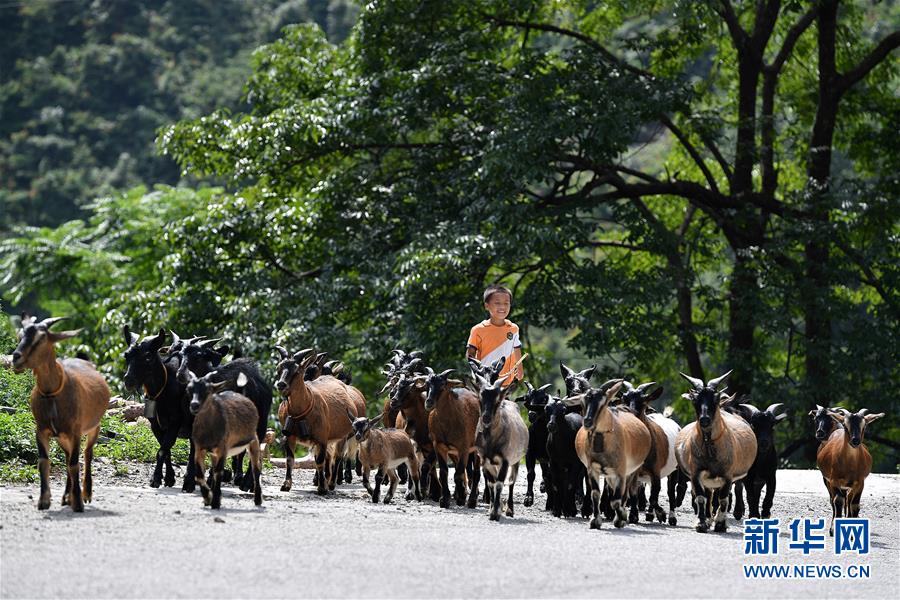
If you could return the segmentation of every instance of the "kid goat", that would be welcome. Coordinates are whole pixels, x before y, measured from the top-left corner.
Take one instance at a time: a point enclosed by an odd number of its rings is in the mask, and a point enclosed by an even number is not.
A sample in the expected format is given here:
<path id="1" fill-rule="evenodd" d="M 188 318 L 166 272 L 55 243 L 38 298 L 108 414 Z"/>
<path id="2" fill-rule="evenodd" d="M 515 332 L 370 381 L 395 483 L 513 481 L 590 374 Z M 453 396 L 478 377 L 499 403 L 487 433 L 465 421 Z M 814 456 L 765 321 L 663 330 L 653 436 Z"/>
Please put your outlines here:
<path id="1" fill-rule="evenodd" d="M 414 443 L 406 432 L 395 428 L 376 429 L 372 426 L 383 418 L 383 413 L 372 419 L 364 417 L 355 417 L 349 410 L 347 415 L 350 420 L 353 434 L 359 445 L 359 458 L 362 465 L 362 473 L 363 485 L 371 497 L 373 503 L 378 503 L 382 481 L 381 473 L 390 480 L 390 487 L 384 499 L 385 505 L 391 502 L 399 480 L 396 470 L 401 464 L 406 465 L 410 475 L 406 500 L 422 500 L 417 457 Z M 374 490 L 370 485 L 369 474 L 372 468 L 377 468 Z"/>
<path id="2" fill-rule="evenodd" d="M 833 536 L 834 520 L 844 516 L 853 518 L 858 517 L 860 498 L 864 488 L 864 481 L 871 471 L 872 457 L 863 442 L 865 430 L 870 423 L 884 416 L 884 413 L 869 414 L 866 408 L 854 413 L 844 410 L 842 412 L 830 411 L 831 418 L 839 425 L 819 448 L 817 454 L 817 464 L 822 473 L 832 506 L 833 512 L 829 534 Z"/>
<path id="3" fill-rule="evenodd" d="M 694 406 L 697 420 L 684 427 L 677 435 L 675 448 L 678 465 L 691 479 L 698 516 L 696 532 L 708 532 L 706 503 L 708 499 L 707 493 L 718 492 L 718 510 L 715 515 L 715 532 L 723 532 L 727 530 L 726 520 L 728 499 L 733 482 L 745 477 L 756 457 L 757 449 L 756 438 L 750 425 L 742 418 L 720 409 L 718 387 L 730 375 L 731 371 L 704 384 L 702 380 L 682 374 L 693 386 L 688 395 Z"/>
<path id="4" fill-rule="evenodd" d="M 49 318 L 37 323 L 31 318 L 24 321 L 20 341 L 11 357 L 13 369 L 18 372 L 31 368 L 36 381 L 31 394 L 31 409 L 35 420 L 41 490 L 38 505 L 39 510 L 49 509 L 51 497 L 49 482 L 49 439 L 55 436 L 67 456 L 67 479 L 62 505 L 71 505 L 74 512 L 84 512 L 84 503 L 92 500 L 92 482 L 91 465 L 94 445 L 99 435 L 100 421 L 109 403 L 110 393 L 106 382 L 90 362 L 75 358 L 57 360 L 53 344 L 78 335 L 78 331 L 51 332 L 50 328 L 65 317 Z M 85 465 L 83 489 L 79 482 L 79 454 L 81 438 L 85 433 L 87 438 L 84 454 Z"/>

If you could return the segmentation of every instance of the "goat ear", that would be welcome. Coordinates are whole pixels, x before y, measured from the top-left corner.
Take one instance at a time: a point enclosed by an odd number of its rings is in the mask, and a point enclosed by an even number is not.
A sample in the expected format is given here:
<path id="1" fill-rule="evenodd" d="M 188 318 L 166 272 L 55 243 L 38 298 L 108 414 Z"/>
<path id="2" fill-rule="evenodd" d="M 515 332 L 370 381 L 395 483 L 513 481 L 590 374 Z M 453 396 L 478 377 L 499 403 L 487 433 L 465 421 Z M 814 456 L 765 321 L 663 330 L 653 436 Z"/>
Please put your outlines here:
<path id="1" fill-rule="evenodd" d="M 448 387 L 453 388 L 461 387 L 464 386 L 464 382 L 462 380 L 456 379 L 448 379 L 447 383 Z"/>
<path id="2" fill-rule="evenodd" d="M 588 380 L 590 380 L 596 370 L 597 366 L 596 364 L 595 364 L 581 372 L 581 376 Z"/>
<path id="3" fill-rule="evenodd" d="M 693 399 L 690 393 L 683 393 L 682 395 L 681 393 L 681 398 L 690 401 L 694 400 Z"/>
<path id="4" fill-rule="evenodd" d="M 775 422 L 777 423 L 787 418 L 787 413 L 780 413 L 774 417 Z"/>
<path id="5" fill-rule="evenodd" d="M 560 372 L 564 379 L 567 379 L 575 374 L 573 370 L 565 365 L 561 360 L 560 362 Z"/>
<path id="6" fill-rule="evenodd" d="M 647 399 L 647 402 L 652 402 L 660 398 L 664 390 L 664 387 L 660 387 L 650 393 Z"/>
<path id="7" fill-rule="evenodd" d="M 126 342 L 126 347 L 129 347 L 139 340 L 139 336 L 138 335 L 131 333 L 128 325 L 123 325 L 123 335 Z"/>
<path id="8" fill-rule="evenodd" d="M 289 357 L 289 353 L 285 347 L 279 345 L 275 345 L 274 347 L 279 353 L 282 360 L 286 359 Z"/>
<path id="9" fill-rule="evenodd" d="M 48 332 L 48 339 L 52 342 L 57 342 L 77 336 L 83 329 L 78 329 L 76 330 L 71 330 L 60 332 Z"/>
<path id="10" fill-rule="evenodd" d="M 814 418 L 817 414 L 818 410 L 817 409 L 813 409 L 808 412 L 808 416 Z"/>
<path id="11" fill-rule="evenodd" d="M 839 425 L 843 426 L 844 422 L 843 417 L 841 414 L 829 411 L 827 414 L 831 417 L 833 421 Z"/>
<path id="12" fill-rule="evenodd" d="M 243 388 L 247 385 L 249 381 L 245 373 L 239 372 L 236 382 L 238 388 Z"/>
<path id="13" fill-rule="evenodd" d="M 384 415 L 384 411 L 382 413 L 368 420 L 369 427 L 373 426 L 374 425 L 383 419 Z"/>
<path id="14" fill-rule="evenodd" d="M 869 414 L 865 415 L 864 419 L 867 425 L 872 422 L 885 416 L 885 413 L 879 413 L 875 414 Z"/>
<path id="15" fill-rule="evenodd" d="M 348 417 L 351 423 L 355 423 L 356 418 L 357 418 L 349 409 L 345 409 Z"/>
<path id="16" fill-rule="evenodd" d="M 228 385 L 227 379 L 222 381 L 214 382 L 210 384 L 210 388 L 212 391 L 217 393 L 226 389 Z"/>

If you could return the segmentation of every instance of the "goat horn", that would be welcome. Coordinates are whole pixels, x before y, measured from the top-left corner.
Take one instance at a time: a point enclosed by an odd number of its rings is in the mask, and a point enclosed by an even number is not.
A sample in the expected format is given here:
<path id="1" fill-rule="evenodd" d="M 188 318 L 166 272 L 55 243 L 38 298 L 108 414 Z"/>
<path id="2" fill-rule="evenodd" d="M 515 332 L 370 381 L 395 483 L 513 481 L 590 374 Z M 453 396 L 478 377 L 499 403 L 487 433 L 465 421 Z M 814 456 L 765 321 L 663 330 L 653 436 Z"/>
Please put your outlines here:
<path id="1" fill-rule="evenodd" d="M 439 374 L 439 377 L 447 377 L 450 373 L 454 372 L 454 369 L 451 368 L 444 371 Z"/>
<path id="2" fill-rule="evenodd" d="M 615 385 L 624 381 L 620 378 L 612 379 L 607 381 L 601 385 L 599 389 L 603 393 L 605 393 Z"/>
<path id="3" fill-rule="evenodd" d="M 212 338 L 198 343 L 199 346 L 203 348 L 210 348 L 223 339 L 224 338 Z"/>
<path id="4" fill-rule="evenodd" d="M 428 366 L 425 367 L 427 375 L 434 375 L 434 372 L 432 368 Z"/>
<path id="5" fill-rule="evenodd" d="M 528 382 L 526 380 L 525 385 L 526 389 L 528 393 L 530 393 L 534 391 L 534 387 Z"/>
<path id="6" fill-rule="evenodd" d="M 709 387 L 715 390 L 734 370 L 730 370 L 719 377 L 713 379 L 708 382 L 708 387 Z"/>
<path id="7" fill-rule="evenodd" d="M 636 391 L 642 393 L 651 386 L 656 385 L 656 382 L 649 382 L 641 384 L 636 388 Z"/>
<path id="8" fill-rule="evenodd" d="M 40 325 L 42 325 L 48 329 L 49 329 L 55 324 L 63 320 L 69 318 L 64 316 L 62 317 L 50 317 L 41 321 Z"/>
<path id="9" fill-rule="evenodd" d="M 760 412 L 758 408 L 755 406 L 751 404 L 740 404 L 739 406 L 746 409 L 750 412 L 751 415 Z"/>
<path id="10" fill-rule="evenodd" d="M 293 359 L 296 361 L 300 361 L 302 359 L 308 354 L 314 351 L 313 347 L 300 350 L 293 355 Z"/>
<path id="11" fill-rule="evenodd" d="M 867 408 L 862 408 L 864 409 L 859 410 L 857 414 L 862 417 L 866 415 L 869 412 Z"/>
<path id="12" fill-rule="evenodd" d="M 635 389 L 632 383 L 624 379 L 623 384 L 623 385 L 626 389 L 626 391 L 632 391 Z"/>
<path id="13" fill-rule="evenodd" d="M 704 389 L 704 382 L 700 379 L 689 376 L 682 372 L 678 373 L 684 378 L 689 381 L 694 389 L 698 391 Z"/>
<path id="14" fill-rule="evenodd" d="M 783 403 L 773 403 L 766 408 L 764 412 L 771 413 L 769 414 L 775 415 L 777 411 L 783 407 Z"/>
<path id="15" fill-rule="evenodd" d="M 279 345 L 275 345 L 274 347 L 279 353 L 282 359 L 286 359 L 289 357 L 289 353 L 285 347 Z"/>
<path id="16" fill-rule="evenodd" d="M 816 409 L 817 411 L 821 411 L 824 407 L 823 407 L 820 405 L 816 404 Z"/>
<path id="17" fill-rule="evenodd" d="M 547 392 L 552 386 L 552 383 L 548 383 L 538 388 L 538 392 L 539 391 Z"/>
<path id="18" fill-rule="evenodd" d="M 181 341 L 181 339 L 178 335 L 177 333 L 170 329 L 169 331 L 172 337 L 172 346 L 176 345 L 177 343 Z"/>
<path id="19" fill-rule="evenodd" d="M 423 356 L 423 352 L 418 350 L 412 352 L 408 354 L 408 357 L 415 359 L 415 358 L 419 358 Z"/>

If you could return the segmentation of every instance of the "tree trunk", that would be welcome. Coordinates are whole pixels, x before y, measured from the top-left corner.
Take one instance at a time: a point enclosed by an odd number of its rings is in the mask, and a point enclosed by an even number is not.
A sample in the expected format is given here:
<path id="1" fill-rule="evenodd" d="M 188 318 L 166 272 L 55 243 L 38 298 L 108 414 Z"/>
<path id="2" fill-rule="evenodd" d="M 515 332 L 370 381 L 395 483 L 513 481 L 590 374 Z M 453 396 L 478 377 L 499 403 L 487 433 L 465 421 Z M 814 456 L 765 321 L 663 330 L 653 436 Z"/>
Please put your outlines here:
<path id="1" fill-rule="evenodd" d="M 755 312 L 758 297 L 756 274 L 751 263 L 753 259 L 747 255 L 747 248 L 737 248 L 729 290 L 729 340 L 728 355 L 729 367 L 734 372 L 728 381 L 730 393 L 748 394 L 752 391 L 754 368 L 754 346 Z"/>

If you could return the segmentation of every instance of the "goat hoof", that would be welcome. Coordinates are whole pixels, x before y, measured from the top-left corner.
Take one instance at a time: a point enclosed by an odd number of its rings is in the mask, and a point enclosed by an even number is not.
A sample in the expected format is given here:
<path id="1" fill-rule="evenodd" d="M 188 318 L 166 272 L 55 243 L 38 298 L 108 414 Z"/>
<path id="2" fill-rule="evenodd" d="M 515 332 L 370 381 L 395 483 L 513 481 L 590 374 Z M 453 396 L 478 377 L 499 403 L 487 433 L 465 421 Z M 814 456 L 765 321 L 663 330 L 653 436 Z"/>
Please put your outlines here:
<path id="1" fill-rule="evenodd" d="M 408 492 L 404 497 L 404 499 L 408 502 L 410 502 L 414 500 L 415 496 L 413 492 Z"/>
<path id="2" fill-rule="evenodd" d="M 478 508 L 477 507 L 477 498 L 470 498 L 467 503 L 467 508 L 472 509 Z"/>
<path id="3" fill-rule="evenodd" d="M 49 509 L 51 502 L 49 495 L 46 497 L 42 497 L 40 498 L 37 506 L 38 510 L 45 510 Z"/>
<path id="4" fill-rule="evenodd" d="M 654 515 L 651 511 L 650 513 L 646 513 L 645 517 L 645 521 L 648 522 L 653 522 L 654 518 Z"/>
<path id="5" fill-rule="evenodd" d="M 439 504 L 440 508 L 449 508 L 449 497 L 441 497 Z"/>
<path id="6" fill-rule="evenodd" d="M 628 520 L 627 518 L 628 523 L 634 524 L 638 524 L 639 522 L 639 517 L 638 513 L 633 513 L 629 515 Z"/>
<path id="7" fill-rule="evenodd" d="M 695 528 L 698 533 L 704 533 L 708 532 L 709 527 L 707 523 L 703 522 L 705 523 L 697 523 L 696 527 Z"/>
<path id="8" fill-rule="evenodd" d="M 763 510 L 762 514 L 762 518 L 765 519 L 766 519 L 770 518 L 771 514 L 769 510 Z"/>
<path id="9" fill-rule="evenodd" d="M 392 496 L 386 496 L 383 501 L 384 504 L 390 504 L 392 500 Z"/>
<path id="10" fill-rule="evenodd" d="M 282 492 L 286 492 L 290 491 L 292 486 L 292 482 L 288 481 L 285 481 L 281 487 L 282 488 L 280 488 Z"/>
<path id="11" fill-rule="evenodd" d="M 499 521 L 500 517 L 499 512 L 495 513 L 496 512 L 491 512 L 489 518 L 492 521 Z"/>
<path id="12" fill-rule="evenodd" d="M 84 506 L 83 502 L 81 503 L 76 503 L 72 505 L 72 508 L 73 512 L 77 512 L 80 513 L 84 512 Z"/>
<path id="13" fill-rule="evenodd" d="M 601 529 L 601 521 L 596 519 L 592 519 L 590 522 L 590 529 L 597 529 L 597 530 Z"/>
<path id="14" fill-rule="evenodd" d="M 66 506 L 70 504 L 70 498 L 68 493 L 65 493 L 62 498 L 61 501 L 61 506 Z"/>
<path id="15" fill-rule="evenodd" d="M 735 511 L 733 514 L 734 519 L 738 521 L 741 521 L 743 517 L 743 512 L 739 511 Z"/>
<path id="16" fill-rule="evenodd" d="M 329 490 L 325 488 L 318 488 L 317 490 L 317 494 L 320 496 L 324 496 L 327 495 Z"/>
<path id="17" fill-rule="evenodd" d="M 222 478 L 222 482 L 226 483 L 231 482 L 233 475 L 232 471 L 228 469 L 224 469 L 223 471 Z"/>
<path id="18" fill-rule="evenodd" d="M 220 501 L 214 499 L 211 503 L 210 505 L 212 509 L 220 509 Z"/>
<path id="19" fill-rule="evenodd" d="M 626 524 L 626 520 L 618 518 L 617 518 L 615 519 L 614 519 L 613 523 L 616 528 L 621 528 L 625 526 Z"/>
<path id="20" fill-rule="evenodd" d="M 532 506 L 534 501 L 533 496 L 525 496 L 523 503 L 524 507 L 528 507 Z"/>
<path id="21" fill-rule="evenodd" d="M 506 516 L 511 518 L 514 517 L 514 510 L 511 508 L 507 508 L 506 513 L 505 511 Z"/>
<path id="22" fill-rule="evenodd" d="M 727 525 L 725 521 L 720 521 L 722 522 L 716 522 L 714 526 L 714 531 L 717 532 L 726 532 L 727 530 Z"/>
<path id="23" fill-rule="evenodd" d="M 196 489 L 196 484 L 187 484 L 187 483 L 182 486 L 182 493 L 194 493 Z"/>
<path id="24" fill-rule="evenodd" d="M 154 479 L 149 483 L 150 487 L 155 488 L 159 488 L 161 485 L 161 480 Z"/>
<path id="25" fill-rule="evenodd" d="M 377 495 L 373 494 L 372 497 L 372 502 L 376 504 L 378 504 L 379 503 L 380 495 Z"/>
<path id="26" fill-rule="evenodd" d="M 668 519 L 668 525 L 672 526 L 676 526 L 677 524 L 677 518 L 674 516 L 670 516 Z"/>

